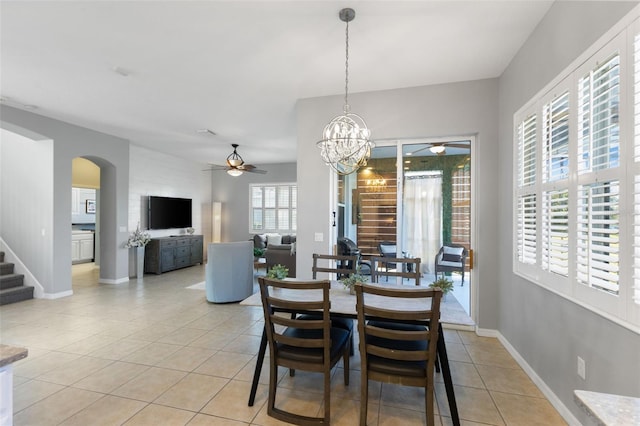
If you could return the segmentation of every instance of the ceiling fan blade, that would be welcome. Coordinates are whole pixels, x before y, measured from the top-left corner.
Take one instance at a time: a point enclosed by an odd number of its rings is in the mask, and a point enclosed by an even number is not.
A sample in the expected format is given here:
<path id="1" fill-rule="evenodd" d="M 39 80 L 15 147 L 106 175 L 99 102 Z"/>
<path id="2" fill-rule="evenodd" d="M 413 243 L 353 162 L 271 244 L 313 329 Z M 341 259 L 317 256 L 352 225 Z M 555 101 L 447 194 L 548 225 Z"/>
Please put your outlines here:
<path id="1" fill-rule="evenodd" d="M 246 172 L 262 174 L 266 174 L 267 172 L 267 171 L 259 169 L 253 168 L 255 169 L 245 170 Z"/>
<path id="2" fill-rule="evenodd" d="M 229 170 L 230 168 L 230 167 L 226 165 L 222 165 L 212 164 L 210 162 L 208 170 L 207 168 L 202 171 L 216 171 Z"/>

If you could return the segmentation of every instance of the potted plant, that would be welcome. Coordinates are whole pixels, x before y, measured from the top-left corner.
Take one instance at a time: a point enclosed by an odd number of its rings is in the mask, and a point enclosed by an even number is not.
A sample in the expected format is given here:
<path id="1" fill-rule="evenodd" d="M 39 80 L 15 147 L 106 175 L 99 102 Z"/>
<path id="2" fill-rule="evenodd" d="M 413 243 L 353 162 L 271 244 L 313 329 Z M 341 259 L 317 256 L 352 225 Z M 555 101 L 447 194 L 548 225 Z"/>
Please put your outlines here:
<path id="1" fill-rule="evenodd" d="M 443 295 L 443 299 L 445 299 L 446 301 L 447 294 L 453 291 L 454 286 L 453 285 L 453 281 L 449 279 L 444 276 L 440 277 L 442 278 L 437 278 L 435 281 L 430 284 L 429 285 L 430 288 L 440 288 L 442 291 Z"/>
<path id="2" fill-rule="evenodd" d="M 139 223 L 136 230 L 130 235 L 126 244 L 125 245 L 126 248 L 135 248 L 136 256 L 136 277 L 139 279 L 143 278 L 144 272 L 144 249 L 146 245 L 147 245 L 151 238 L 150 233 L 140 230 Z"/>
<path id="3" fill-rule="evenodd" d="M 282 265 L 278 264 L 273 266 L 268 270 L 267 275 L 268 278 L 277 279 L 281 280 L 287 277 L 288 275 L 289 269 Z"/>
<path id="4" fill-rule="evenodd" d="M 257 248 L 257 247 L 253 249 L 253 253 L 255 260 L 257 260 L 262 257 L 263 257 L 265 250 L 261 248 Z"/>
<path id="5" fill-rule="evenodd" d="M 354 285 L 359 282 L 363 283 L 368 281 L 368 277 L 361 274 L 361 268 L 359 264 L 356 268 L 354 273 L 352 273 L 347 277 L 343 278 L 339 280 L 344 285 L 345 289 L 349 290 L 350 294 L 355 294 Z"/>

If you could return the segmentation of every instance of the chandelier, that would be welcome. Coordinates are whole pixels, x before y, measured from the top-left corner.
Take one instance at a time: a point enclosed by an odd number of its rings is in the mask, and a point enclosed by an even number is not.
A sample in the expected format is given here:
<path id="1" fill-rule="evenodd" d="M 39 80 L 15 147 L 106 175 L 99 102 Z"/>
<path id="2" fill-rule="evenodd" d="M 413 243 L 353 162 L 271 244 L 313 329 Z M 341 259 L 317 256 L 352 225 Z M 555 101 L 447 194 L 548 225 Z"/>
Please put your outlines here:
<path id="1" fill-rule="evenodd" d="M 367 128 L 365 121 L 358 115 L 350 112 L 350 107 L 348 103 L 348 70 L 349 48 L 349 22 L 355 18 L 355 11 L 349 7 L 339 11 L 339 19 L 346 23 L 345 85 L 345 92 L 343 114 L 334 118 L 325 127 L 323 133 L 323 139 L 316 144 L 320 148 L 323 161 L 330 166 L 340 175 L 347 175 L 355 172 L 361 167 L 366 165 L 374 145 L 370 138 L 371 131 Z"/>

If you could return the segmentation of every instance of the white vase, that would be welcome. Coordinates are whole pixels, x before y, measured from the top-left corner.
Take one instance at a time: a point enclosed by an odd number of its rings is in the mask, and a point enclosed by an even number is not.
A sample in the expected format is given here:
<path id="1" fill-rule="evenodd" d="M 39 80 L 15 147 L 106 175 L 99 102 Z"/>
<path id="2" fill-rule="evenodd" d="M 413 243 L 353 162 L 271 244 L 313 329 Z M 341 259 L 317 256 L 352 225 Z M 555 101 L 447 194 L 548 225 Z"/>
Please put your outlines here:
<path id="1" fill-rule="evenodd" d="M 144 275 L 144 265 L 145 247 L 143 246 L 139 246 L 141 247 L 136 247 L 136 276 L 138 279 L 142 279 Z"/>

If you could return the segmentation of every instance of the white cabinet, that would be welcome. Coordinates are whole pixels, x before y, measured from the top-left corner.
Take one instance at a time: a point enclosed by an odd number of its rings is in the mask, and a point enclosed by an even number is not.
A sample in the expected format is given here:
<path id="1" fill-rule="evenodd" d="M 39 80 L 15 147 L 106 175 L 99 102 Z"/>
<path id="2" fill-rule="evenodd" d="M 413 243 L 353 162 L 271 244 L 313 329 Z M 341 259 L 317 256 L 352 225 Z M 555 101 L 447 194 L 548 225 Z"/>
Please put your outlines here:
<path id="1" fill-rule="evenodd" d="M 72 263 L 91 262 L 94 257 L 94 233 L 87 231 L 74 231 L 72 234 L 72 242 L 71 249 Z"/>

